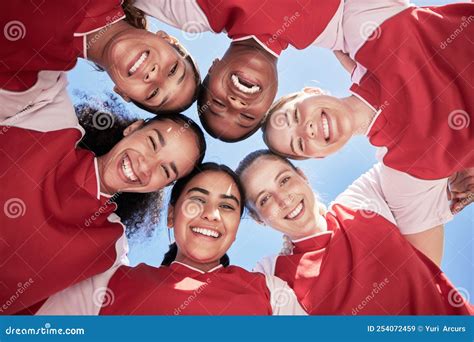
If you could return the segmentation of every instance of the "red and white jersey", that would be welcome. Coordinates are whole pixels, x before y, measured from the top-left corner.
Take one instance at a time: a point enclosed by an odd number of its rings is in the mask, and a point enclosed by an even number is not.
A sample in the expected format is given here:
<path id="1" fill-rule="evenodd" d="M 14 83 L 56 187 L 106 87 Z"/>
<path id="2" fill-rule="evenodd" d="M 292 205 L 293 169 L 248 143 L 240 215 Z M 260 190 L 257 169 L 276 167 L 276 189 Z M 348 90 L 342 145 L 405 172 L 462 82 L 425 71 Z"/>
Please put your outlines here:
<path id="1" fill-rule="evenodd" d="M 107 270 L 116 264 L 127 263 L 126 253 L 128 249 L 123 227 L 118 216 L 113 213 L 116 208 L 115 204 L 109 202 L 111 197 L 100 192 L 96 157 L 89 151 L 75 148 L 83 133 L 64 87 L 50 104 L 37 110 L 32 107 L 1 123 L 0 130 L 0 205 L 3 211 L 0 220 L 0 314 L 12 314 L 28 308 L 44 300 L 53 294 L 75 283 Z M 69 112 L 65 110 L 64 103 L 68 103 Z"/>
<path id="2" fill-rule="evenodd" d="M 276 275 L 286 281 L 294 290 L 298 298 L 310 315 L 431 315 L 474 314 L 473 308 L 466 302 L 462 301 L 462 297 L 438 267 L 426 256 L 412 247 L 408 241 L 401 235 L 388 206 L 383 202 L 383 195 L 375 184 L 377 169 L 373 169 L 359 178 L 349 189 L 338 197 L 326 215 L 327 230 L 304 239 L 293 241 L 294 248 L 292 254 L 266 258 L 258 264 L 256 270 L 266 274 Z M 365 207 L 360 205 L 365 196 Z M 417 209 L 414 203 L 413 212 Z"/>
<path id="3" fill-rule="evenodd" d="M 179 262 L 174 262 L 168 267 L 155 267 L 144 264 L 133 267 L 122 266 L 113 272 L 107 272 L 84 281 L 49 298 L 36 314 L 41 315 L 190 315 L 307 315 L 299 304 L 293 291 L 280 278 L 249 272 L 237 266 L 224 267 L 220 265 L 209 271 L 205 272 Z"/>
<path id="4" fill-rule="evenodd" d="M 134 5 L 149 15 L 154 17 L 161 21 L 185 31 L 193 33 L 207 31 L 218 33 L 225 32 L 234 41 L 238 41 L 253 38 L 267 51 L 277 57 L 290 45 L 297 49 L 304 49 L 313 43 L 324 30 L 336 13 L 342 9 L 342 0 L 306 0 L 300 1 L 276 0 L 260 2 L 256 1 L 220 0 L 193 0 L 185 1 L 163 0 L 138 0 Z"/>
<path id="5" fill-rule="evenodd" d="M 45 1 L 34 4 L 28 0 L 6 1 L 0 13 L 0 25 L 3 29 L 3 33 L 0 37 L 0 100 L 2 104 L 0 111 L 0 120 L 12 115 L 22 110 L 26 107 L 46 100 L 44 92 L 54 87 L 60 72 L 72 69 L 76 63 L 79 56 L 86 58 L 86 36 L 102 29 L 106 26 L 124 18 L 124 14 L 121 5 L 121 0 L 105 0 L 77 1 L 67 0 Z"/>
<path id="6" fill-rule="evenodd" d="M 372 145 L 384 148 L 383 164 L 421 179 L 438 179 L 448 177 L 457 171 L 474 166 L 474 100 L 472 93 L 474 78 L 473 49 L 465 48 L 471 46 L 474 35 L 474 27 L 471 23 L 474 16 L 474 3 L 463 3 L 438 7 L 418 8 L 410 8 L 385 21 L 356 53 L 355 58 L 358 64 L 363 66 L 365 71 L 361 80 L 356 80 L 350 90 L 375 110 L 377 115 L 369 129 L 367 135 Z"/>

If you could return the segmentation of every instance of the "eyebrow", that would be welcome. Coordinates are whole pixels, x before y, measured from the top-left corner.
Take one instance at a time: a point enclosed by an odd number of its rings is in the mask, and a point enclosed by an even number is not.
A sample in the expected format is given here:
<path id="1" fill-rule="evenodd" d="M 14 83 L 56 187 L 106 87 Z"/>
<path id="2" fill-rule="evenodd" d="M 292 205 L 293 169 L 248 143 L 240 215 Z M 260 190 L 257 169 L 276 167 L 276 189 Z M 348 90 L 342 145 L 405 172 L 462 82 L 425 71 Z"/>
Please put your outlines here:
<path id="1" fill-rule="evenodd" d="M 161 108 L 169 99 L 169 95 L 166 95 L 156 108 Z"/>
<path id="2" fill-rule="evenodd" d="M 210 195 L 210 193 L 208 190 L 198 187 L 194 187 L 190 189 L 186 192 L 189 193 L 195 191 L 195 192 L 199 192 L 206 195 Z M 233 195 L 222 194 L 218 197 L 225 199 L 229 199 L 234 201 L 239 205 L 240 205 L 240 201 Z"/>
<path id="3" fill-rule="evenodd" d="M 181 76 L 178 80 L 177 84 L 180 85 L 183 81 L 186 75 L 186 65 L 184 64 L 183 72 Z"/>
<path id="4" fill-rule="evenodd" d="M 213 111 L 209 106 L 208 108 L 211 114 L 215 115 L 216 116 L 222 117 L 222 115 L 218 113 Z"/>
<path id="5" fill-rule="evenodd" d="M 242 123 L 239 122 L 236 124 L 242 128 L 247 128 L 245 129 L 251 128 L 254 126 L 252 125 L 247 126 L 242 124 Z"/>
<path id="6" fill-rule="evenodd" d="M 199 187 L 194 187 L 190 189 L 186 192 L 189 193 L 194 191 L 202 193 L 206 195 L 209 195 L 210 193 L 209 191 Z"/>
<path id="7" fill-rule="evenodd" d="M 158 139 L 159 141 L 162 146 L 162 147 L 166 146 L 166 142 L 163 136 L 160 131 L 155 128 L 154 127 L 153 132 L 154 130 L 158 137 Z"/>
<path id="8" fill-rule="evenodd" d="M 293 154 L 297 155 L 297 153 L 294 147 L 294 139 L 295 138 L 291 137 L 290 146 L 293 153 Z"/>
<path id="9" fill-rule="evenodd" d="M 220 198 L 233 200 L 239 205 L 240 205 L 240 201 L 233 195 L 230 195 L 224 194 L 219 196 L 222 197 Z"/>

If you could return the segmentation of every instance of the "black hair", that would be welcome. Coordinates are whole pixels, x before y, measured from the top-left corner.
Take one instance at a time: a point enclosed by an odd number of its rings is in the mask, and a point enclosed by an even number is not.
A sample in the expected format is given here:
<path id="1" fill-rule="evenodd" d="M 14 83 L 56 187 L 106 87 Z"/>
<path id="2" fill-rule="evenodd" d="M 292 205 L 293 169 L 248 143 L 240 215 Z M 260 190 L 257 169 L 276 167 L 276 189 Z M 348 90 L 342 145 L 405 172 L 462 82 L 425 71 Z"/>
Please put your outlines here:
<path id="1" fill-rule="evenodd" d="M 169 203 L 170 206 L 174 206 L 177 202 L 185 187 L 195 176 L 208 171 L 214 171 L 223 172 L 230 176 L 236 185 L 241 199 L 240 204 L 240 215 L 242 216 L 244 209 L 245 197 L 243 188 L 239 178 L 232 169 L 225 165 L 210 162 L 199 165 L 191 173 L 177 181 L 173 187 L 171 193 Z M 161 265 L 168 266 L 175 260 L 177 253 L 177 247 L 176 243 L 170 244 L 170 249 L 165 255 Z M 227 254 L 220 258 L 220 263 L 225 267 L 230 264 L 230 260 Z"/>
<path id="2" fill-rule="evenodd" d="M 233 143 L 245 140 L 257 132 L 262 125 L 265 119 L 262 119 L 260 123 L 256 125 L 253 129 L 239 137 L 235 138 L 227 138 L 217 135 L 210 126 L 209 123 L 210 118 L 206 113 L 209 107 L 209 103 L 205 99 L 208 89 L 209 77 L 209 73 L 204 79 L 199 89 L 197 97 L 197 109 L 199 118 L 202 126 L 207 133 L 212 137 L 220 140 L 227 143 Z"/>
<path id="3" fill-rule="evenodd" d="M 195 167 L 193 171 L 186 176 L 178 180 L 172 188 L 169 203 L 169 205 L 174 206 L 177 202 L 182 192 L 188 183 L 196 176 L 207 171 L 214 171 L 226 173 L 227 175 L 231 177 L 234 182 L 237 186 L 241 200 L 241 207 L 240 213 L 242 216 L 244 208 L 243 204 L 245 200 L 244 190 L 240 180 L 236 173 L 226 165 L 210 162 L 206 162 Z"/>
<path id="4" fill-rule="evenodd" d="M 123 104 L 119 101 L 117 96 L 111 93 L 106 93 L 106 100 L 99 101 L 84 93 L 75 90 L 74 94 L 82 100 L 75 106 L 76 114 L 81 125 L 85 129 L 85 134 L 78 145 L 78 147 L 92 151 L 97 156 L 101 156 L 109 152 L 123 137 L 123 130 L 138 119 L 131 116 Z M 126 226 L 126 233 L 129 238 L 139 231 L 143 233 L 148 237 L 152 234 L 160 217 L 160 211 L 163 205 L 163 189 L 149 193 L 121 193 L 113 197 L 112 201 L 117 204 L 116 212 Z M 146 121 L 145 126 L 155 121 L 171 120 L 181 125 L 186 129 L 190 128 L 196 136 L 196 140 L 199 151 L 199 156 L 194 165 L 201 164 L 205 152 L 206 144 L 203 133 L 197 124 L 189 118 L 180 114 L 162 115 L 154 117 Z"/>

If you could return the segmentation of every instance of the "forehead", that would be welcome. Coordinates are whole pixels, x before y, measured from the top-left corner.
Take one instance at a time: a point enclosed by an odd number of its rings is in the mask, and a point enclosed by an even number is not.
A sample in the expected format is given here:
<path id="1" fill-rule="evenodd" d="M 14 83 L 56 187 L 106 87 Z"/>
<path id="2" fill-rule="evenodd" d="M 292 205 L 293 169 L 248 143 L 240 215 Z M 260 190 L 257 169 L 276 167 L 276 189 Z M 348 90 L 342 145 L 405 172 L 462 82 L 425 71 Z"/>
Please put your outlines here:
<path id="1" fill-rule="evenodd" d="M 222 171 L 204 171 L 191 179 L 186 186 L 183 193 L 187 193 L 191 189 L 197 187 L 206 190 L 210 193 L 210 196 L 231 195 L 235 197 L 240 200 L 240 194 L 237 185 L 233 179 L 226 173 Z"/>
<path id="2" fill-rule="evenodd" d="M 265 156 L 253 162 L 250 167 L 247 168 L 242 175 L 242 180 L 245 190 L 249 197 L 251 199 L 262 191 L 267 190 L 275 184 L 277 176 L 283 172 L 289 171 L 293 170 L 291 166 L 281 160 Z"/>
<path id="3" fill-rule="evenodd" d="M 303 92 L 299 92 L 293 96 L 291 96 L 286 100 L 281 103 L 279 103 L 275 109 L 274 109 L 272 114 L 278 113 L 285 112 L 294 107 L 295 104 L 301 101 L 310 96 L 310 95 Z"/>
<path id="4" fill-rule="evenodd" d="M 195 134 L 192 129 L 181 122 L 176 122 L 170 119 L 163 120 L 155 120 L 151 122 L 143 129 L 147 131 L 152 130 L 157 130 L 167 139 L 166 143 L 176 140 L 183 144 L 189 139 L 194 139 Z"/>
<path id="5" fill-rule="evenodd" d="M 256 123 L 249 127 L 243 127 L 239 124 L 237 115 L 230 113 L 226 112 L 219 115 L 214 115 L 208 107 L 202 114 L 204 117 L 206 129 L 213 135 L 218 138 L 233 139 L 237 139 L 247 134 L 254 129 L 259 124 L 257 119 Z"/>

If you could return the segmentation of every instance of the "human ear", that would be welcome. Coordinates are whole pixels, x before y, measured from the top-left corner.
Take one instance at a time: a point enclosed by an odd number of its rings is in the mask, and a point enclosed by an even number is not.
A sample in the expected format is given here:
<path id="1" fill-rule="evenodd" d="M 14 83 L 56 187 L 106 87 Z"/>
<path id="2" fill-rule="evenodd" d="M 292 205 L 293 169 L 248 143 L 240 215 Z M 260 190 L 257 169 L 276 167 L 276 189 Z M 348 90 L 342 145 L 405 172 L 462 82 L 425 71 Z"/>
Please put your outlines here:
<path id="1" fill-rule="evenodd" d="M 113 89 L 114 91 L 114 92 L 121 96 L 124 101 L 129 102 L 131 101 L 131 98 L 122 90 L 118 87 L 116 86 L 115 85 Z"/>
<path id="2" fill-rule="evenodd" d="M 323 92 L 321 88 L 315 87 L 304 87 L 302 90 L 302 92 L 306 94 L 317 95 L 323 95 Z"/>
<path id="3" fill-rule="evenodd" d="M 139 129 L 144 125 L 144 120 L 140 119 L 127 126 L 123 132 L 123 135 L 126 136 L 130 135 L 130 134 Z"/>
<path id="4" fill-rule="evenodd" d="M 211 74 L 213 70 L 217 64 L 217 63 L 221 61 L 220 60 L 219 58 L 215 58 L 212 63 L 212 64 L 209 69 L 208 72 L 208 74 Z"/>
<path id="5" fill-rule="evenodd" d="M 168 42 L 168 43 L 176 46 L 181 47 L 181 45 L 176 37 L 170 35 L 164 31 L 160 30 L 156 32 L 156 35 L 161 38 Z"/>
<path id="6" fill-rule="evenodd" d="M 170 205 L 168 208 L 167 217 L 167 226 L 169 229 L 173 229 L 174 225 L 174 206 Z"/>

